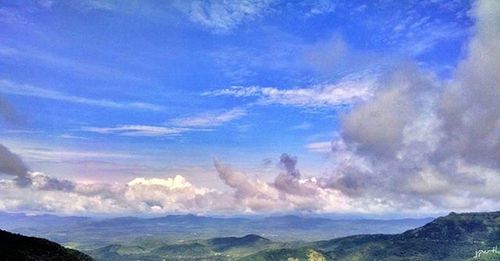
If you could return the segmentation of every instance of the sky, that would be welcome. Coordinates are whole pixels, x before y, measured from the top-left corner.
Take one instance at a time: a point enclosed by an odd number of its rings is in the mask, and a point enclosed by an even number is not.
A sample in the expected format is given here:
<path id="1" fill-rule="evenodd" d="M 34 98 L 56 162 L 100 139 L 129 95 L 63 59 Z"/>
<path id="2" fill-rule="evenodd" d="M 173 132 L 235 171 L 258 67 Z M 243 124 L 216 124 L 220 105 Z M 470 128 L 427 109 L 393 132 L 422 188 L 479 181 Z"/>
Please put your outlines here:
<path id="1" fill-rule="evenodd" d="M 220 214 L 228 215 L 294 213 L 312 214 L 397 215 L 415 216 L 454 211 L 479 211 L 498 210 L 500 206 L 500 116 L 500 2 L 494 0 L 352 1 L 219 0 L 153 1 L 72 0 L 0 1 L 0 194 L 0 211 L 76 215 L 159 215 L 171 213 Z"/>

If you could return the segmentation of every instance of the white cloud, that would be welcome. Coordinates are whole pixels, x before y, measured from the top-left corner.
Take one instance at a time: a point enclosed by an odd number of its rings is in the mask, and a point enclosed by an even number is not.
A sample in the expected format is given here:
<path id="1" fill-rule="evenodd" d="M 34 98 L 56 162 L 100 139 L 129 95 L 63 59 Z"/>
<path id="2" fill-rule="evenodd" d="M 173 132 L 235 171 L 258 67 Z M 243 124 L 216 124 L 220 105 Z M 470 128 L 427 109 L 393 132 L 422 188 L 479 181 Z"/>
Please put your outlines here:
<path id="1" fill-rule="evenodd" d="M 375 92 L 373 99 L 357 106 L 343 118 L 341 136 L 335 143 L 342 144 L 342 148 L 333 147 L 333 158 L 345 158 L 334 171 L 331 186 L 354 198 L 379 198 L 395 205 L 405 203 L 404 208 L 433 208 L 445 210 L 459 209 L 469 211 L 480 209 L 494 210 L 498 205 L 500 194 L 491 189 L 500 185 L 500 166 L 498 158 L 500 154 L 500 113 L 498 109 L 500 57 L 500 51 L 496 46 L 500 39 L 500 30 L 497 25 L 500 21 L 500 5 L 497 0 L 478 1 L 474 11 L 477 21 L 477 33 L 470 41 L 466 58 L 459 63 L 453 78 L 449 81 L 442 81 L 413 67 L 401 67 L 387 81 L 383 88 Z"/>
<path id="2" fill-rule="evenodd" d="M 447 203 L 446 210 L 494 210 L 500 206 L 494 199 L 499 195 L 495 188 L 499 177 L 493 172 L 485 172 L 490 183 L 487 187 L 475 188 L 485 196 L 479 199 L 468 195 L 465 201 L 463 193 L 449 193 L 449 180 L 443 180 L 439 173 L 428 171 L 420 178 L 411 179 L 411 183 L 403 184 L 395 189 L 394 193 L 401 192 L 403 188 L 414 193 L 423 193 L 431 195 L 425 200 L 417 200 L 404 194 L 387 198 L 380 194 L 372 194 L 366 198 L 355 195 L 360 191 L 356 186 L 365 186 L 370 180 L 351 179 L 348 175 L 333 181 L 330 176 L 316 177 L 303 177 L 296 167 L 297 159 L 284 153 L 279 160 L 283 170 L 273 181 L 266 181 L 259 177 L 235 170 L 230 166 L 215 161 L 215 167 L 221 179 L 232 191 L 220 191 L 210 188 L 194 185 L 181 175 L 164 178 L 135 178 L 127 183 L 83 183 L 52 178 L 42 173 L 29 172 L 32 183 L 28 186 L 20 186 L 12 179 L 0 179 L 0 211 L 13 211 L 73 214 L 131 214 L 135 213 L 146 214 L 171 213 L 281 213 L 285 212 L 330 213 L 390 213 L 396 211 L 400 213 L 430 213 L 444 210 L 439 204 Z M 470 171 L 472 176 L 476 170 L 468 168 L 462 171 Z"/>
<path id="3" fill-rule="evenodd" d="M 151 179 L 143 178 L 136 178 L 126 184 L 130 185 L 128 186 L 143 185 L 148 185 L 146 186 L 153 185 L 164 186 L 170 188 L 170 189 L 174 189 L 190 187 L 191 183 L 187 182 L 185 178 L 181 175 L 177 175 L 173 178 L 162 179 L 156 178 L 149 178 Z"/>
<path id="4" fill-rule="evenodd" d="M 245 109 L 236 108 L 231 110 L 222 112 L 208 112 L 191 117 L 177 118 L 169 121 L 168 125 L 121 125 L 113 127 L 84 127 L 79 130 L 83 131 L 92 132 L 103 134 L 115 134 L 125 136 L 149 136 L 153 137 L 158 136 L 177 136 L 183 133 L 191 131 L 213 131 L 207 127 L 215 127 L 238 119 L 248 114 Z"/>
<path id="5" fill-rule="evenodd" d="M 90 10 L 95 9 L 110 12 L 114 12 L 134 16 L 138 16 L 162 22 L 168 21 L 172 17 L 178 22 L 178 12 L 182 13 L 193 23 L 216 34 L 224 34 L 229 33 L 245 22 L 254 21 L 270 10 L 270 6 L 276 0 L 242 0 L 238 1 L 216 0 L 178 0 L 158 3 L 154 1 L 127 2 L 112 0 L 84 0 L 78 2 L 78 6 Z M 174 12 L 175 16 L 170 15 Z"/>
<path id="6" fill-rule="evenodd" d="M 123 152 L 117 152 L 95 151 L 82 151 L 78 150 L 58 149 L 47 149 L 28 147 L 19 147 L 15 150 L 20 154 L 24 156 L 22 157 L 32 161 L 53 161 L 51 162 L 74 160 L 82 160 L 115 159 L 129 159 L 139 156 L 131 153 Z"/>
<path id="7" fill-rule="evenodd" d="M 30 172 L 24 175 L 32 182 L 22 185 L 16 180 L 20 177 L 0 179 L 0 192 L 3 196 L 0 200 L 0 211 L 51 212 L 69 214 L 103 214 L 118 213 L 122 214 L 133 213 L 169 213 L 173 212 L 216 213 L 266 212 L 305 211 L 321 212 L 334 209 L 338 211 L 360 211 L 357 207 L 350 204 L 350 199 L 338 191 L 327 186 L 321 179 L 313 178 L 303 178 L 296 167 L 297 159 L 284 153 L 280 159 L 283 172 L 278 175 L 273 182 L 267 182 L 257 176 L 253 177 L 241 172 L 233 170 L 230 166 L 215 162 L 215 167 L 221 180 L 234 191 L 230 192 L 224 192 L 201 186 L 194 185 L 181 175 L 165 178 L 135 178 L 125 184 L 85 183 L 54 178 L 38 172 Z"/>
<path id="8" fill-rule="evenodd" d="M 69 134 L 62 134 L 58 136 L 58 137 L 66 139 L 70 139 L 85 140 L 89 140 L 89 138 L 85 137 L 78 136 Z"/>
<path id="9" fill-rule="evenodd" d="M 30 186 L 20 187 L 12 180 L 0 180 L 0 192 L 2 196 L 0 203 L 0 210 L 7 211 L 40 212 L 50 212 L 68 214 L 103 214 L 150 213 L 195 212 L 217 212 L 228 206 L 222 194 L 212 189 L 196 186 L 187 181 L 183 176 L 178 175 L 172 178 L 155 178 L 151 179 L 143 178 L 137 178 L 125 184 L 92 183 L 88 184 L 52 178 L 41 173 L 31 173 L 32 184 Z"/>
<path id="10" fill-rule="evenodd" d="M 169 122 L 173 125 L 183 127 L 209 127 L 218 126 L 228 122 L 236 120 L 248 114 L 247 113 L 246 110 L 240 108 L 236 108 L 228 111 L 222 112 L 209 112 L 198 115 L 191 117 L 180 118 L 174 119 Z"/>
<path id="11" fill-rule="evenodd" d="M 500 11 L 499 1 L 485 0 L 477 3 L 477 33 L 471 40 L 466 58 L 460 63 L 453 79 L 444 83 L 413 68 L 401 68 L 381 86 L 375 81 L 344 80 L 332 85 L 318 85 L 307 88 L 283 89 L 272 87 L 236 87 L 204 93 L 210 96 L 256 97 L 261 104 L 278 104 L 302 107 L 329 107 L 341 104 L 354 104 L 354 110 L 343 117 L 340 137 L 330 144 L 337 168 L 327 175 L 315 177 L 305 177 L 297 170 L 295 158 L 285 155 L 281 159 L 283 170 L 270 182 L 258 176 L 252 176 L 216 161 L 215 166 L 220 178 L 232 191 L 226 193 L 194 185 L 182 176 L 166 178 L 136 178 L 126 184 L 86 184 L 59 180 L 40 174 L 29 173 L 34 184 L 22 188 L 11 179 L 0 180 L 0 209 L 8 211 L 35 211 L 69 213 L 95 213 L 208 212 L 273 212 L 296 211 L 319 212 L 367 212 L 376 213 L 399 212 L 496 210 L 500 208 L 499 193 L 500 117 L 498 108 L 500 53 L 498 47 Z M 137 125 L 124 125 L 110 128 L 88 128 L 89 131 L 127 135 L 174 135 L 190 129 L 175 127 Z M 183 119 L 185 125 L 202 126 L 209 124 L 207 118 L 220 123 L 236 119 L 233 114 L 222 117 L 194 117 L 189 120 Z M 327 142 L 307 144 L 309 149 L 326 151 Z M 4 172 L 25 173 L 25 166 L 22 172 L 14 172 L 11 165 L 4 163 Z M 5 148 L 3 153 L 18 162 L 17 156 Z"/>
<path id="12" fill-rule="evenodd" d="M 306 1 L 300 4 L 310 5 L 311 6 L 307 6 L 311 9 L 304 15 L 307 17 L 311 17 L 327 13 L 331 13 L 335 11 L 337 2 L 336 4 L 335 2 L 328 0 L 316 0 L 312 1 Z"/>
<path id="13" fill-rule="evenodd" d="M 302 107 L 328 107 L 340 105 L 349 105 L 370 99 L 375 91 L 377 82 L 375 77 L 360 77 L 350 76 L 344 78 L 335 84 L 328 84 L 316 85 L 305 88 L 283 89 L 272 87 L 249 86 L 251 87 L 235 86 L 229 88 L 209 91 L 202 94 L 206 96 L 221 96 L 244 97 L 257 97 L 260 104 L 277 104 Z"/>
<path id="14" fill-rule="evenodd" d="M 220 0 L 200 1 L 197 0 L 189 2 L 188 8 L 185 8 L 191 21 L 198 23 L 216 33 L 228 33 L 240 24 L 244 22 L 253 20 L 261 15 L 269 6 L 274 1 L 270 0 L 253 0 L 231 1 Z"/>
<path id="15" fill-rule="evenodd" d="M 116 134 L 124 136 L 176 136 L 184 132 L 192 130 L 193 129 L 174 127 L 155 126 L 149 125 L 120 125 L 122 126 L 110 127 L 87 127 L 81 128 L 82 131 L 93 132 L 103 134 Z"/>
<path id="16" fill-rule="evenodd" d="M 308 122 L 303 122 L 303 123 L 293 126 L 289 129 L 293 130 L 307 130 L 312 128 L 312 124 Z"/>
<path id="17" fill-rule="evenodd" d="M 401 213 L 408 211 L 415 211 L 410 208 L 406 208 L 403 204 L 394 204 L 377 197 L 369 198 L 353 198 L 338 188 L 331 186 L 329 180 L 325 177 L 312 177 L 310 178 L 302 177 L 299 172 L 295 167 L 296 159 L 283 154 L 280 162 L 284 170 L 271 182 L 265 181 L 259 177 L 255 177 L 239 171 L 235 171 L 232 167 L 216 162 L 215 165 L 220 177 L 227 185 L 233 189 L 234 204 L 233 209 L 236 211 L 242 211 L 256 213 L 266 213 L 295 211 L 311 213 L 385 213 L 397 210 Z"/>
<path id="18" fill-rule="evenodd" d="M 325 142 L 316 142 L 307 144 L 306 147 L 309 151 L 313 152 L 324 153 L 330 153 L 332 150 L 332 145 L 331 141 L 327 141 Z"/>
<path id="19" fill-rule="evenodd" d="M 4 93 L 18 95 L 35 97 L 60 101 L 102 107 L 118 109 L 134 109 L 155 111 L 159 111 L 165 109 L 161 106 L 149 103 L 135 102 L 120 102 L 103 99 L 95 99 L 72 95 L 50 89 L 42 88 L 27 84 L 20 84 L 4 79 L 0 79 L 0 90 Z"/>
<path id="20" fill-rule="evenodd" d="M 31 46 L 18 47 L 20 46 L 13 47 L 5 45 L 0 45 L 0 56 L 7 60 L 12 60 L 17 63 L 23 63 L 27 61 L 32 61 L 38 64 L 42 64 L 55 70 L 60 71 L 66 71 L 83 75 L 87 78 L 106 79 L 112 79 L 136 82 L 142 80 L 133 73 L 122 71 L 117 68 L 83 61 L 82 60 L 64 56 L 44 50 L 38 50 Z"/>

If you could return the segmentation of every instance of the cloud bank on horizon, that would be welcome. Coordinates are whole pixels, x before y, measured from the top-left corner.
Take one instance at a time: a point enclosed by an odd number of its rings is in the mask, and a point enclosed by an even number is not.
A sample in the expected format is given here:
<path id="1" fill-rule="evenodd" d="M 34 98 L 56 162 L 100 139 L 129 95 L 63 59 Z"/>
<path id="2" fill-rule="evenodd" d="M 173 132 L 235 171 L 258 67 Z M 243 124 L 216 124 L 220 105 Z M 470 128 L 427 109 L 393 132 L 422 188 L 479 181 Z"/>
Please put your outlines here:
<path id="1" fill-rule="evenodd" d="M 125 55 L 123 59 L 138 67 L 136 72 L 125 66 L 106 70 L 81 57 L 72 61 L 26 44 L 12 47 L 15 41 L 0 42 L 0 54 L 9 70 L 0 74 L 0 113 L 5 129 L 13 133 L 0 136 L 5 142 L 0 142 L 0 210 L 76 214 L 132 214 L 199 213 L 222 214 L 298 212 L 376 214 L 499 210 L 500 203 L 500 2 L 492 0 L 460 3 L 442 0 L 409 2 L 407 19 L 385 19 L 380 34 L 386 38 L 363 39 L 372 48 L 362 48 L 344 32 L 333 33 L 320 26 L 315 36 L 280 30 L 288 24 L 279 24 L 268 17 L 284 15 L 302 23 L 302 31 L 327 21 L 342 31 L 342 23 L 355 15 L 366 15 L 366 28 L 357 28 L 359 35 L 375 30 L 370 23 L 381 22 L 372 12 L 396 10 L 397 3 L 378 6 L 361 1 L 350 3 L 323 1 L 285 4 L 281 1 L 243 1 L 236 3 L 217 1 L 177 1 L 159 8 L 155 2 L 146 1 L 138 6 L 119 5 L 113 1 L 82 1 L 75 7 L 52 0 L 33 3 L 36 8 L 10 6 L 0 7 L 1 22 L 11 26 L 0 33 L 14 33 L 8 28 L 50 32 L 52 37 L 60 36 L 37 22 L 49 19 L 38 13 L 74 10 L 99 17 L 108 16 L 118 20 L 128 16 L 149 25 L 130 25 L 135 32 L 153 33 L 172 19 L 180 23 L 168 28 L 175 37 L 159 39 L 174 51 L 161 57 L 174 62 L 166 71 L 157 68 L 160 64 L 147 53 L 138 53 L 141 58 Z M 38 148 L 44 139 L 54 140 L 67 139 L 72 142 L 58 144 L 92 149 L 104 145 L 132 150 L 138 155 L 66 153 L 49 156 L 51 150 Z M 75 87 L 57 87 L 71 83 L 66 74 L 49 79 L 35 73 L 32 80 L 40 79 L 40 84 L 24 83 L 15 78 L 24 76 L 13 71 L 23 64 L 34 66 L 33 62 L 46 64 L 86 79 L 73 82 Z M 132 171 L 126 163 L 136 156 L 144 167 L 117 181 L 120 174 L 110 174 L 110 180 L 86 181 L 85 172 L 68 178 L 65 174 L 94 164 L 104 173 Z M 216 172 L 210 177 L 189 173 L 184 175 L 164 173 L 161 164 L 191 166 L 199 160 Z M 180 44 L 208 44 L 198 40 L 204 37 L 218 41 L 219 46 L 194 50 L 210 54 L 198 60 L 191 51 L 182 49 Z M 205 63 L 199 73 L 200 83 L 184 71 Z M 113 23 L 82 29 L 102 40 L 97 32 Z M 153 74 L 140 78 L 141 69 L 170 75 L 156 80 Z M 443 48 L 461 46 L 454 58 L 447 57 Z M 31 123 L 17 124 L 20 112 L 34 118 Z M 427 9 L 436 4 L 447 14 L 439 17 Z M 267 163 L 245 170 L 236 166 L 254 164 L 258 159 Z M 281 155 L 274 169 L 268 155 Z M 309 168 L 321 161 L 329 165 L 327 169 Z M 116 39 L 128 39 L 130 31 L 115 34 Z M 203 88 L 182 85 L 183 76 L 189 85 L 204 84 Z M 298 159 L 304 159 L 306 170 L 299 170 Z M 253 45 L 244 45 L 233 37 L 249 40 Z M 158 87 L 158 80 L 177 87 Z M 194 61 L 184 60 L 182 52 L 188 52 Z M 62 43 L 56 43 L 60 50 L 71 48 Z M 100 88 L 80 87 L 91 82 Z M 172 156 L 160 155 L 165 147 Z M 140 155 L 149 149 L 154 156 Z M 101 56 L 116 57 L 111 51 Z M 48 114 L 36 115 L 36 108 Z M 22 132 L 34 133 L 28 139 Z M 59 112 L 66 105 L 70 110 Z"/>

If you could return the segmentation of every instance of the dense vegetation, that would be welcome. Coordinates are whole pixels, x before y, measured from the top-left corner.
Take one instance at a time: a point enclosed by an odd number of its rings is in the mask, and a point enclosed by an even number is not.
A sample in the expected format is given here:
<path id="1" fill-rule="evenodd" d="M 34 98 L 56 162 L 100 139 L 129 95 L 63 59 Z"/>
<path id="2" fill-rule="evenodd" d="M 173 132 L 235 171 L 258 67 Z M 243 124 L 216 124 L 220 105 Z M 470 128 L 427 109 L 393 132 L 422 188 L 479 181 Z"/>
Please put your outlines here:
<path id="1" fill-rule="evenodd" d="M 17 260 L 36 261 L 90 261 L 94 259 L 78 251 L 62 247 L 58 244 L 44 239 L 32 237 L 28 237 L 0 230 L 0 260 L 11 261 Z"/>
<path id="2" fill-rule="evenodd" d="M 92 250 L 84 251 L 88 254 L 98 260 L 221 260 L 262 261 L 266 260 L 307 261 L 342 260 L 411 260 L 415 261 L 438 260 L 500 260 L 500 253 L 492 251 L 482 254 L 480 258 L 473 259 L 477 250 L 489 250 L 497 246 L 500 241 L 500 212 L 470 213 L 460 214 L 452 213 L 444 217 L 438 218 L 421 227 L 398 234 L 379 234 L 351 236 L 329 240 L 308 242 L 299 241 L 291 242 L 277 242 L 254 234 L 250 234 L 242 237 L 223 237 L 208 239 L 166 240 L 156 240 L 148 239 L 131 241 L 130 244 L 114 244 Z M 75 250 L 65 248 L 53 242 L 43 239 L 23 236 L 0 230 L 0 260 L 92 260 L 90 257 Z M 179 216 L 179 221 L 186 222 L 184 218 Z"/>
<path id="3" fill-rule="evenodd" d="M 255 235 L 248 235 L 244 237 L 236 237 L 216 238 L 208 240 L 194 240 L 171 243 L 153 247 L 135 246 L 121 246 L 117 245 L 101 248 L 88 253 L 99 260 L 205 260 L 284 260 L 291 261 L 306 260 L 310 261 L 331 260 L 423 260 L 473 260 L 476 250 L 488 250 L 500 243 L 500 212 L 482 213 L 452 214 L 437 219 L 419 228 L 413 229 L 400 234 L 392 235 L 358 235 L 325 241 L 285 243 L 274 242 L 268 239 Z M 500 260 L 500 254 L 494 253 L 488 253 L 475 260 Z"/>
<path id="4" fill-rule="evenodd" d="M 439 218 L 422 227 L 414 229 L 395 235 L 361 235 L 311 243 L 309 247 L 324 254 L 325 258 L 331 260 L 437 260 L 472 260 L 475 255 L 475 251 L 492 249 L 500 243 L 500 211 L 490 213 L 476 213 L 458 214 L 452 213 L 447 216 Z M 283 250 L 276 260 L 285 260 L 290 257 L 294 257 L 296 249 Z M 500 260 L 500 253 L 491 253 L 474 260 Z M 253 255 L 250 259 L 257 260 L 262 256 L 268 255 L 276 250 L 266 250 Z"/>
<path id="5" fill-rule="evenodd" d="M 158 247 L 128 246 L 114 245 L 87 252 L 99 260 L 195 260 L 231 260 L 254 253 L 261 250 L 282 246 L 282 243 L 274 243 L 270 240 L 256 235 L 248 235 L 243 237 L 235 237 L 215 238 L 207 240 L 194 240 L 177 242 L 169 244 L 165 244 Z"/>
<path id="6" fill-rule="evenodd" d="M 186 240 L 206 239 L 220 237 L 235 237 L 250 234 L 256 234 L 274 241 L 295 241 L 299 240 L 310 241 L 324 240 L 360 234 L 372 234 L 383 233 L 394 234 L 418 227 L 430 222 L 433 218 L 379 220 L 359 219 L 334 219 L 322 217 L 286 216 L 260 217 L 247 217 L 243 218 L 235 217 L 212 217 L 192 215 L 171 215 L 153 218 L 125 217 L 106 219 L 79 217 L 62 217 L 50 215 L 30 215 L 6 213 L 0 213 L 0 228 L 22 234 L 45 238 L 64 245 L 84 250 L 90 250 L 109 245 L 144 245 L 144 241 L 149 240 L 153 245 L 147 247 L 160 246 L 164 243 L 173 242 L 181 239 Z"/>

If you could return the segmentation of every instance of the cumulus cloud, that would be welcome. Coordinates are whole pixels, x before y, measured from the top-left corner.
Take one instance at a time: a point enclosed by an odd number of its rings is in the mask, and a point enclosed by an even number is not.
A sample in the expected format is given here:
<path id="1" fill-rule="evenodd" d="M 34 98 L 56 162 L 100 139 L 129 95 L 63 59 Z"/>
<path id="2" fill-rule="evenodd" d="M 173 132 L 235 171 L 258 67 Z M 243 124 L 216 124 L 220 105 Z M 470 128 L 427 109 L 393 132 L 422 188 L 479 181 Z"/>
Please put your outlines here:
<path id="1" fill-rule="evenodd" d="M 500 51 L 496 47 L 500 39 L 500 31 L 497 26 L 500 22 L 500 6 L 498 1 L 478 1 L 474 11 L 477 19 L 477 30 L 468 47 L 468 54 L 464 60 L 459 63 L 453 79 L 448 82 L 439 81 L 429 74 L 412 67 L 402 68 L 375 93 L 374 98 L 354 108 L 352 112 L 344 116 L 342 124 L 342 136 L 337 142 L 344 144 L 344 149 L 334 148 L 334 155 L 341 159 L 348 152 L 352 157 L 340 163 L 330 185 L 348 195 L 358 197 L 368 197 L 390 200 L 398 199 L 409 207 L 417 209 L 431 206 L 442 209 L 471 209 L 480 205 L 487 209 L 494 209 L 497 204 L 487 207 L 486 203 L 498 202 L 500 194 L 491 190 L 500 185 L 500 115 L 499 111 L 500 79 L 497 73 L 500 69 Z M 359 161 L 353 162 L 353 158 Z"/>
<path id="2" fill-rule="evenodd" d="M 210 212 L 224 211 L 231 205 L 225 203 L 226 197 L 221 193 L 209 188 L 195 186 L 180 175 L 170 178 L 163 179 L 159 178 L 137 178 L 125 184 L 90 183 L 90 184 L 57 179 L 38 172 L 29 173 L 29 179 L 33 182 L 28 186 L 20 187 L 15 179 L 6 179 L 0 180 L 0 193 L 2 193 L 2 200 L 0 200 L 0 209 L 6 211 L 52 212 L 70 214 L 113 214 L 137 213 Z"/>
<path id="3" fill-rule="evenodd" d="M 211 189 L 196 186 L 187 181 L 183 176 L 178 175 L 173 178 L 161 179 L 157 178 L 151 179 L 141 178 L 137 178 L 128 183 L 124 192 L 124 199 L 132 206 L 139 207 L 148 212 L 188 212 L 197 211 L 195 212 L 206 211 L 212 208 L 216 210 L 218 205 L 214 204 L 214 199 L 220 197 L 221 194 Z"/>
<path id="4" fill-rule="evenodd" d="M 39 172 L 33 172 L 29 174 L 29 178 L 30 178 L 32 183 L 32 187 L 33 187 L 40 190 L 57 191 L 73 191 L 75 187 L 74 183 L 68 180 L 62 180 L 50 177 Z"/>
<path id="5" fill-rule="evenodd" d="M 370 83 L 361 96 L 356 94 L 360 85 L 290 89 L 251 87 L 236 87 L 205 93 L 213 96 L 257 97 L 261 102 L 297 106 L 331 106 L 355 100 L 353 110 L 343 116 L 340 137 L 331 142 L 334 167 L 333 172 L 309 178 L 297 169 L 297 158 L 284 153 L 280 158 L 281 171 L 272 181 L 236 170 L 232 167 L 217 161 L 214 164 L 220 179 L 231 191 L 223 192 L 195 185 L 181 176 L 162 179 L 136 178 L 126 184 L 91 184 L 55 179 L 40 173 L 30 172 L 20 158 L 3 146 L 0 146 L 0 171 L 15 178 L 0 180 L 0 209 L 12 211 L 33 211 L 75 213 L 93 213 L 238 212 L 279 212 L 296 211 L 319 212 L 361 212 L 376 213 L 399 212 L 466 211 L 497 210 L 500 206 L 500 157 L 500 126 L 499 93 L 500 49 L 496 47 L 500 41 L 500 2 L 493 0 L 478 1 L 474 10 L 477 21 L 477 30 L 468 47 L 466 58 L 460 62 L 452 80 L 444 82 L 414 66 L 403 66 L 391 76 L 379 81 L 374 89 Z M 22 177 L 31 181 L 27 186 L 19 186 L 16 179 Z M 311 148 L 325 146 L 320 144 Z"/>
<path id="6" fill-rule="evenodd" d="M 297 162 L 296 158 L 287 154 L 283 154 L 280 158 L 280 163 L 283 171 L 276 176 L 273 181 L 269 182 L 264 180 L 260 177 L 254 176 L 250 176 L 246 173 L 235 170 L 230 166 L 216 161 L 215 166 L 221 179 L 234 190 L 232 196 L 234 199 L 233 209 L 236 211 L 243 210 L 247 212 L 268 213 L 292 212 L 323 213 L 329 212 L 346 213 L 382 213 L 395 210 L 395 206 L 377 199 L 369 198 L 354 198 L 344 193 L 339 189 L 332 186 L 329 177 L 302 177 L 299 171 L 296 167 Z"/>
<path id="7" fill-rule="evenodd" d="M 286 174 L 296 178 L 300 178 L 300 173 L 297 168 L 296 170 L 297 159 L 296 157 L 289 155 L 285 153 L 286 154 L 282 154 L 280 158 L 280 163 L 284 168 L 286 170 Z"/>
<path id="8" fill-rule="evenodd" d="M 443 119 L 443 130 L 446 134 L 445 143 L 449 145 L 444 154 L 451 153 L 462 157 L 469 162 L 500 169 L 500 111 L 499 107 L 500 85 L 500 77 L 498 73 L 500 69 L 500 52 L 498 45 L 500 38 L 500 14 L 500 2 L 488 0 L 477 2 L 476 10 L 477 22 L 476 34 L 470 42 L 467 58 L 458 65 L 454 83 L 446 89 L 441 98 L 438 111 L 439 116 Z"/>
<path id="9" fill-rule="evenodd" d="M 468 47 L 466 58 L 459 63 L 453 78 L 449 81 L 443 81 L 411 64 L 402 65 L 390 75 L 378 79 L 376 88 L 370 87 L 365 89 L 366 98 L 352 102 L 353 96 L 325 95 L 336 88 L 281 89 L 270 87 L 233 87 L 204 93 L 213 96 L 257 97 L 261 104 L 280 104 L 292 106 L 330 106 L 345 102 L 354 104 L 353 110 L 343 115 L 340 137 L 331 142 L 332 157 L 334 165 L 333 171 L 327 175 L 314 178 L 303 178 L 295 167 L 296 159 L 284 154 L 280 161 L 284 171 L 276 176 L 274 182 L 265 182 L 256 177 L 251 177 L 227 167 L 217 167 L 220 177 L 232 188 L 240 201 L 253 210 L 278 208 L 313 211 L 343 210 L 356 211 L 451 211 L 494 210 L 498 208 L 500 177 L 500 132 L 499 87 L 500 52 L 497 46 L 500 38 L 500 4 L 495 1 L 478 1 L 473 12 L 477 20 L 477 30 Z M 323 150 L 327 142 L 308 145 L 311 150 Z"/>
<path id="10" fill-rule="evenodd" d="M 236 204 L 232 206 L 239 206 L 234 210 L 241 209 L 244 211 L 268 211 L 275 207 L 275 203 L 279 196 L 278 191 L 266 182 L 260 179 L 250 177 L 245 173 L 233 170 L 229 165 L 225 165 L 217 161 L 214 164 L 219 176 L 219 177 L 223 182 L 234 190 L 234 200 Z"/>
<path id="11" fill-rule="evenodd" d="M 26 176 L 29 170 L 27 166 L 24 163 L 19 156 L 10 151 L 8 148 L 0 144 L 0 172 L 4 174 L 12 175 L 17 176 Z"/>
<path id="12" fill-rule="evenodd" d="M 70 191 L 74 189 L 74 185 L 71 181 L 65 180 L 61 180 L 47 176 L 41 173 L 37 172 L 32 172 L 28 167 L 18 155 L 12 152 L 6 147 L 0 144 L 0 174 L 3 174 L 15 176 L 13 180 L 15 185 L 19 187 L 31 187 L 42 190 L 51 190 Z"/>
<path id="13" fill-rule="evenodd" d="M 12 176 L 14 178 L 0 179 L 0 192 L 2 196 L 0 203 L 0 210 L 11 211 L 52 212 L 70 214 L 80 213 L 86 214 L 135 213 L 214 212 L 232 211 L 233 203 L 229 197 L 223 193 L 209 188 L 194 185 L 180 175 L 167 178 L 148 178 L 138 177 L 125 184 L 91 183 L 85 183 L 56 178 L 40 172 L 34 172 L 30 170 L 20 157 L 4 146 L 0 144 L 0 173 Z"/>
<path id="14" fill-rule="evenodd" d="M 19 156 L 12 152 L 6 147 L 0 144 L 0 174 L 4 174 L 11 175 L 16 177 L 15 179 L 18 186 L 27 186 L 31 184 L 31 180 L 29 176 L 29 169 L 22 160 Z"/>
<path id="15" fill-rule="evenodd" d="M 414 118 L 413 111 L 412 100 L 411 102 L 412 93 L 410 89 L 413 84 L 412 79 L 404 76 L 399 76 L 404 79 L 395 79 L 390 81 L 388 88 L 376 93 L 375 99 L 357 108 L 344 119 L 343 130 L 345 139 L 354 143 L 358 144 L 360 150 L 367 150 L 374 151 L 376 155 L 393 155 L 397 149 L 401 146 L 403 137 L 403 128 Z"/>

